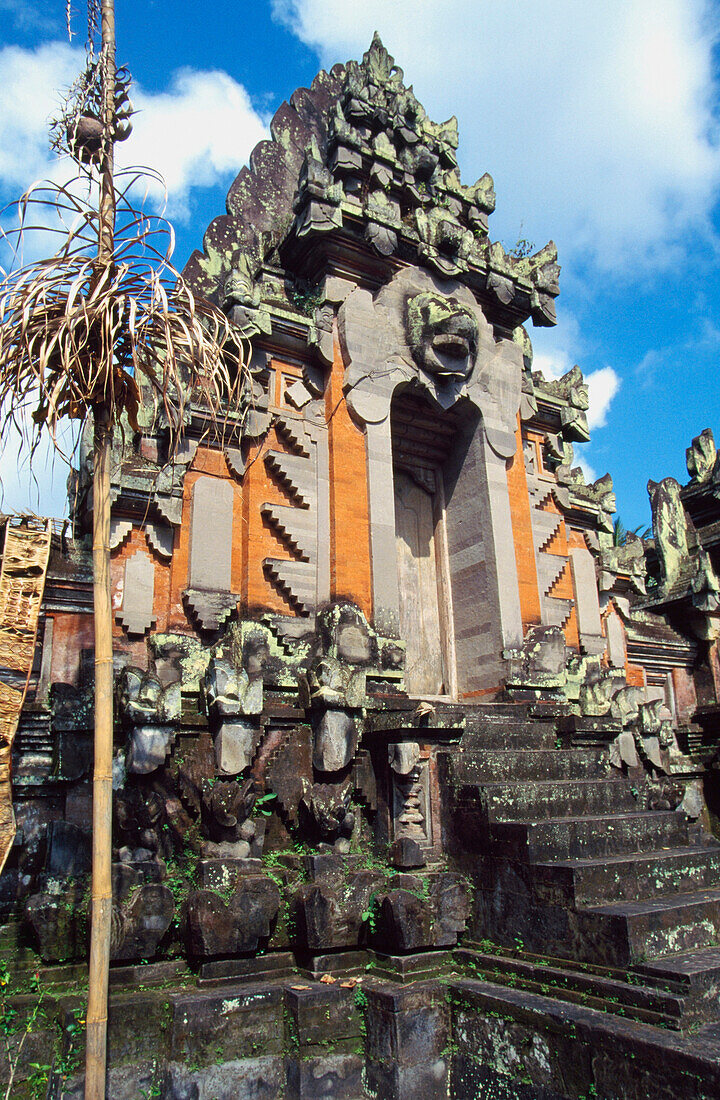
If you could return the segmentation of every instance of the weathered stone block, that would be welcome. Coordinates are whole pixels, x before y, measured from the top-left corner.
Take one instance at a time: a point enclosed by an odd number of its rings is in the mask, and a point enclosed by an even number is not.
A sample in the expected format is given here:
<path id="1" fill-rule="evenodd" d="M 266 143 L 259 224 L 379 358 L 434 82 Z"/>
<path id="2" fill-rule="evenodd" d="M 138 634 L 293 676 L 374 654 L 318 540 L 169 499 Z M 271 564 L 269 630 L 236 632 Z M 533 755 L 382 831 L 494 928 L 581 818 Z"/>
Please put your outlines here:
<path id="1" fill-rule="evenodd" d="M 173 727 L 165 726 L 139 726 L 132 729 L 127 757 L 127 765 L 128 771 L 137 774 L 148 774 L 164 764 L 175 734 Z"/>
<path id="2" fill-rule="evenodd" d="M 186 924 L 189 952 L 194 955 L 209 956 L 255 951 L 261 941 L 269 937 L 279 909 L 280 895 L 276 884 L 270 878 L 260 875 L 248 875 L 240 878 L 228 899 L 208 890 L 195 891 L 188 900 L 186 912 Z"/>
<path id="3" fill-rule="evenodd" d="M 154 956 L 172 921 L 175 911 L 174 898 L 169 888 L 161 883 L 150 883 L 141 886 L 131 894 L 127 901 L 115 907 L 111 943 L 111 956 L 113 960 L 146 959 Z"/>
<path id="4" fill-rule="evenodd" d="M 53 821 L 48 828 L 48 845 L 47 868 L 48 873 L 60 877 L 76 877 L 90 872 L 91 863 L 91 845 L 90 836 L 87 830 L 64 821 Z"/>
<path id="5" fill-rule="evenodd" d="M 420 1097 L 437 1100 L 448 1095 L 447 1064 L 445 1053 L 449 1047 L 450 1025 L 449 1008 L 445 1001 L 444 990 L 435 983 L 415 983 L 412 987 L 382 986 L 369 987 L 366 991 L 367 1005 L 365 1013 L 368 1085 L 375 1095 L 403 1100 Z"/>
<path id="6" fill-rule="evenodd" d="M 148 554 L 143 551 L 138 551 L 126 560 L 125 569 L 122 607 L 116 614 L 116 618 L 126 629 L 129 634 L 143 634 L 151 627 L 153 620 L 154 586 L 155 566 Z"/>
<path id="7" fill-rule="evenodd" d="M 61 886 L 57 881 L 57 892 L 44 892 L 30 896 L 25 907 L 25 917 L 33 932 L 39 954 L 45 962 L 64 961 L 85 955 L 87 950 L 88 930 L 88 920 L 79 912 L 82 890 L 74 883 L 66 883 Z"/>
<path id="8" fill-rule="evenodd" d="M 327 886 L 317 884 L 301 888 L 293 897 L 293 909 L 295 930 L 298 944 L 313 952 L 329 948 L 349 946 L 357 942 L 345 918 L 339 899 Z"/>
<path id="9" fill-rule="evenodd" d="M 327 1045 L 329 1039 L 338 1041 L 359 1036 L 361 1032 L 361 1021 L 353 990 L 334 985 L 315 985 L 308 989 L 294 989 L 290 987 L 285 989 L 285 1009 L 288 1016 L 292 1042 L 300 1048 Z"/>
<path id="10" fill-rule="evenodd" d="M 254 1058 L 262 1059 L 270 1055 L 281 1054 L 284 1046 L 283 1019 L 283 990 L 278 985 L 254 984 L 248 988 L 235 988 L 221 992 L 208 991 L 173 997 L 173 1014 L 169 1037 L 169 1058 L 171 1062 L 202 1067 Z"/>
<path id="11" fill-rule="evenodd" d="M 425 1100 L 446 1100 L 448 1093 L 448 1067 L 446 1058 L 437 1058 L 433 1062 L 423 1065 L 404 1067 L 393 1067 L 368 1060 L 366 1074 L 368 1085 L 374 1095 L 393 1100 L 417 1100 L 421 1097 Z"/>
<path id="12" fill-rule="evenodd" d="M 251 722 L 239 719 L 231 721 L 223 721 L 215 738 L 215 750 L 217 767 L 219 771 L 225 774 L 238 774 L 244 771 L 252 761 L 253 754 L 259 738 L 259 729 Z"/>
<path id="13" fill-rule="evenodd" d="M 200 860 L 198 864 L 197 875 L 200 888 L 206 890 L 225 895 L 232 893 L 241 883 L 248 874 L 256 875 L 262 872 L 262 862 L 255 859 L 232 857 L 215 857 Z"/>
<path id="14" fill-rule="evenodd" d="M 348 1053 L 326 1053 L 319 1055 L 302 1058 L 289 1057 L 286 1062 L 286 1088 L 285 1097 L 289 1100 L 319 1100 L 323 1098 L 330 1100 L 354 1100 L 363 1095 L 362 1073 L 364 1062 L 360 1055 Z"/>
<path id="15" fill-rule="evenodd" d="M 193 487 L 189 588 L 214 592 L 226 592 L 230 591 L 233 511 L 234 492 L 230 483 L 216 478 L 200 477 Z"/>
<path id="16" fill-rule="evenodd" d="M 405 889 L 393 889 L 386 893 L 382 898 L 375 936 L 376 942 L 383 944 L 383 950 L 391 954 L 410 952 L 432 944 L 432 912 L 427 900 Z"/>
<path id="17" fill-rule="evenodd" d="M 455 945 L 459 936 L 465 929 L 471 913 L 472 899 L 468 883 L 461 875 L 453 872 L 446 872 L 439 874 L 430 887 L 430 895 L 434 909 L 434 927 L 433 944 L 438 947 Z"/>
<path id="18" fill-rule="evenodd" d="M 318 771 L 333 772 L 341 770 L 352 760 L 357 749 L 358 731 L 356 720 L 344 710 L 336 709 L 327 709 L 320 718 L 314 735 L 313 754 L 313 765 Z"/>
<path id="19" fill-rule="evenodd" d="M 389 862 L 395 867 L 405 869 L 424 867 L 426 861 L 425 855 L 417 842 L 409 837 L 399 837 L 391 846 L 388 855 Z"/>
<path id="20" fill-rule="evenodd" d="M 190 1069 L 187 1064 L 176 1062 L 169 1063 L 163 1087 L 162 1100 L 279 1100 L 284 1094 L 285 1073 L 283 1057 L 278 1055 L 261 1058 L 247 1058 L 225 1061 L 216 1065 L 209 1065 L 201 1069 Z"/>

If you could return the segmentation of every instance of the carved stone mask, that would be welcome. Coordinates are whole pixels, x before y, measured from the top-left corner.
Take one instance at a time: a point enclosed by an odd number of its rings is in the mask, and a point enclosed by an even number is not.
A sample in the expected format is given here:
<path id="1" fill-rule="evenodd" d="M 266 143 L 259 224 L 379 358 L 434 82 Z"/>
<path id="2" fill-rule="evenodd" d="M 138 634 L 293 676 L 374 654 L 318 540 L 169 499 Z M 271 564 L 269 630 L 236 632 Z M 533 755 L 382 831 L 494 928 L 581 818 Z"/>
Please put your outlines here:
<path id="1" fill-rule="evenodd" d="M 259 296 L 256 291 L 254 281 L 248 271 L 243 268 L 236 267 L 231 271 L 226 280 L 223 290 L 223 305 L 227 309 L 238 305 L 251 308 L 257 307 L 259 303 Z"/>
<path id="2" fill-rule="evenodd" d="M 477 353 L 479 335 L 477 321 L 470 311 L 454 299 L 428 292 L 411 297 L 407 302 L 406 325 L 408 343 L 417 364 L 426 372 L 443 376 L 467 378 L 473 370 Z"/>

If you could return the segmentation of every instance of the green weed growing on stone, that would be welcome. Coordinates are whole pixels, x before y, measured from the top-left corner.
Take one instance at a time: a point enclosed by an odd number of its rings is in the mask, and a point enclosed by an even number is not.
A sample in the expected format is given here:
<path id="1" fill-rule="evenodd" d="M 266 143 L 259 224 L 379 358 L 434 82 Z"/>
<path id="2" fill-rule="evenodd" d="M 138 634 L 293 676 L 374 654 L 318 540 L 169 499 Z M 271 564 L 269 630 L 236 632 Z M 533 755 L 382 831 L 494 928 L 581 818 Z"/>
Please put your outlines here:
<path id="1" fill-rule="evenodd" d="M 44 1018 L 42 1007 L 45 992 L 40 985 L 39 973 L 34 974 L 30 982 L 30 991 L 36 995 L 36 1000 L 24 1023 L 20 1021 L 18 1011 L 10 1001 L 10 987 L 11 977 L 6 961 L 0 961 L 0 1033 L 3 1039 L 8 1068 L 8 1081 L 3 1100 L 9 1100 L 13 1095 L 13 1088 L 22 1052 L 28 1037 L 35 1028 L 39 1018 Z M 26 1079 L 33 1097 L 43 1096 L 48 1084 L 50 1067 L 31 1062 L 29 1075 Z"/>
<path id="2" fill-rule="evenodd" d="M 197 872 L 198 854 L 186 845 L 182 859 L 171 856 L 166 861 L 166 868 L 167 876 L 165 881 L 173 896 L 175 903 L 175 912 L 173 918 L 173 926 L 177 928 L 180 924 L 182 908 L 191 891 L 197 888 Z"/>
<path id="3" fill-rule="evenodd" d="M 158 1076 L 159 1067 L 157 1062 L 153 1062 L 153 1069 L 151 1083 L 147 1088 L 141 1088 L 139 1094 L 142 1100 L 154 1100 L 162 1095 L 162 1088 Z"/>
<path id="4" fill-rule="evenodd" d="M 323 300 L 322 291 L 320 287 L 314 287 L 303 289 L 298 287 L 292 289 L 288 292 L 288 296 L 293 305 L 307 316 L 312 316 Z"/>
<path id="5" fill-rule="evenodd" d="M 376 890 L 370 896 L 367 907 L 361 914 L 361 920 L 366 924 L 371 935 L 375 932 L 377 924 L 378 908 L 378 895 Z"/>
<path id="6" fill-rule="evenodd" d="M 269 818 L 273 812 L 272 802 L 277 799 L 277 795 L 273 791 L 262 795 L 256 799 L 252 812 L 254 816 L 262 815 Z"/>

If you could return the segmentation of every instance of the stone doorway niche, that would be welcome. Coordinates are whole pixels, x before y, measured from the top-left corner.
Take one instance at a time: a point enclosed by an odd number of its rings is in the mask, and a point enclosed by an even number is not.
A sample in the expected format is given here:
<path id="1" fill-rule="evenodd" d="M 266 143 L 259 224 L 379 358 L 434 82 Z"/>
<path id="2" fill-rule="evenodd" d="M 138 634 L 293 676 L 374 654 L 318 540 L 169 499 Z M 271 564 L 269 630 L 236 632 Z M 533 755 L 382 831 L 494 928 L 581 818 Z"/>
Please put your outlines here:
<path id="1" fill-rule="evenodd" d="M 463 443 L 462 416 L 456 409 L 444 411 L 434 406 L 421 394 L 407 388 L 396 391 L 391 404 L 391 429 L 399 624 L 400 636 L 406 643 L 405 686 L 410 695 L 456 697 L 457 685 L 444 472 L 453 451 Z"/>
<path id="2" fill-rule="evenodd" d="M 344 300 L 338 315 L 338 333 L 346 366 L 343 387 L 351 414 L 365 430 L 373 597 L 373 626 L 390 637 L 401 637 L 394 468 L 407 476 L 397 478 L 398 509 L 413 510 L 407 478 L 429 495 L 420 507 L 425 511 L 425 529 L 432 526 L 432 560 L 437 565 L 438 541 L 445 532 L 447 548 L 441 555 L 440 588 L 449 574 L 447 600 L 440 591 L 437 613 L 441 626 L 442 687 L 445 694 L 462 698 L 496 695 L 506 678 L 505 653 L 522 645 L 523 633 L 506 463 L 514 453 L 522 377 L 522 353 L 518 344 L 496 335 L 471 291 L 454 280 L 444 280 L 414 267 L 398 272 L 374 297 L 370 290 L 356 286 Z M 447 336 L 447 326 L 468 326 L 468 318 L 477 328 L 467 347 L 470 358 L 449 374 L 433 360 L 437 337 Z M 418 331 L 409 325 L 408 302 L 422 305 L 427 297 L 437 308 Z M 422 462 L 432 467 L 434 489 L 423 485 Z M 444 510 L 444 525 L 437 526 L 437 508 Z M 432 593 L 430 574 L 425 587 Z M 416 556 L 409 546 L 410 561 Z"/>

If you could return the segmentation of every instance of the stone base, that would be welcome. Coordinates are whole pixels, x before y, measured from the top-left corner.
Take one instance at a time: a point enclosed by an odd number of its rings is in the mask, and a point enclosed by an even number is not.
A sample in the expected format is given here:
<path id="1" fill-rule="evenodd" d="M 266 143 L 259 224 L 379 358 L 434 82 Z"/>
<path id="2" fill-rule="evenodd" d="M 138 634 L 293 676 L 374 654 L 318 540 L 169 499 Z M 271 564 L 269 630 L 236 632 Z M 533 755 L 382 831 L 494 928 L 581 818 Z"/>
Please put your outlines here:
<path id="1" fill-rule="evenodd" d="M 266 980 L 256 971 L 239 974 L 243 960 L 228 960 L 224 980 L 218 963 L 206 964 L 206 988 L 179 984 L 188 975 L 166 973 L 171 989 L 110 989 L 108 1094 L 115 1100 L 134 1100 L 144 1092 L 168 1100 L 281 1100 L 316 1100 L 359 1100 L 368 1094 L 391 1100 L 474 1100 L 481 1096 L 513 1100 L 578 1100 L 586 1096 L 707 1100 L 720 1094 L 720 1022 L 697 1027 L 683 1033 L 577 1003 L 468 977 L 401 983 L 381 979 L 374 967 L 357 983 L 325 983 L 296 976 Z M 64 1049 L 82 1068 L 83 1038 L 77 1031 L 76 1014 L 84 1010 L 84 998 L 67 991 L 60 999 L 46 998 L 47 1025 L 30 1034 L 15 1083 L 17 1095 L 24 1095 L 33 1063 L 51 1063 L 59 1026 L 64 1035 Z M 82 1100 L 83 1084 L 81 1067 L 63 1083 L 63 1096 Z M 157 968 L 122 968 L 129 982 L 145 984 L 142 969 L 159 978 Z M 669 971 L 654 975 L 662 987 L 683 975 Z M 396 964 L 408 972 L 418 959 L 406 956 Z M 0 1089 L 7 1087 L 7 1069 L 0 1068 Z M 288 954 L 277 953 L 275 963 L 292 961 Z M 49 1081 L 49 1094 L 54 1095 L 61 1082 Z M 41 974 L 41 984 L 47 985 L 50 970 Z M 209 988 L 211 980 L 223 983 L 220 989 Z M 229 964 L 237 965 L 233 983 Z M 425 959 L 446 953 L 427 952 Z"/>
<path id="2" fill-rule="evenodd" d="M 436 976 L 453 966 L 453 953 L 449 951 L 429 951 L 399 956 L 387 955 L 374 951 L 370 951 L 371 961 L 371 973 L 373 977 L 383 978 L 403 984 Z"/>
<path id="3" fill-rule="evenodd" d="M 223 983 L 234 983 L 277 978 L 284 978 L 293 973 L 295 966 L 294 956 L 289 952 L 276 952 L 265 955 L 261 955 L 244 958 L 217 959 L 201 964 L 198 973 L 198 987 L 214 986 Z"/>
<path id="4" fill-rule="evenodd" d="M 319 979 L 326 975 L 334 977 L 364 973 L 372 952 L 361 950 L 348 950 L 333 953 L 321 954 L 302 957 L 298 960 L 300 973 L 310 979 Z"/>
<path id="5" fill-rule="evenodd" d="M 621 731 L 621 724 L 613 720 L 608 716 L 588 717 L 581 717 L 574 715 L 568 715 L 559 719 L 558 724 L 558 730 L 561 738 L 573 747 L 604 747 L 610 744 Z"/>

